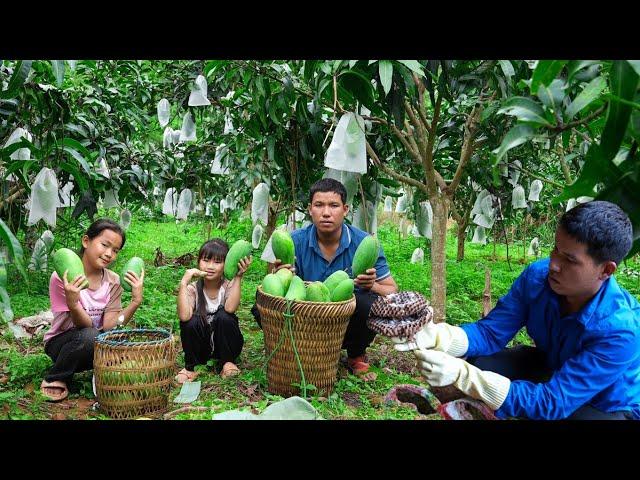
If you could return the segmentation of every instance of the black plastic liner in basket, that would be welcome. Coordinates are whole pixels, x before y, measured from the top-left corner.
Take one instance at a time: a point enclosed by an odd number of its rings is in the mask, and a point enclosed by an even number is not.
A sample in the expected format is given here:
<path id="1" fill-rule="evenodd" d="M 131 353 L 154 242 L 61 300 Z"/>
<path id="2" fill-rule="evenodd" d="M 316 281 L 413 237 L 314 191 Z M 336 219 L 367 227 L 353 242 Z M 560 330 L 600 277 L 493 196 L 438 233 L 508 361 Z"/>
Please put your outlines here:
<path id="1" fill-rule="evenodd" d="M 369 329 L 388 337 L 406 337 L 410 339 L 425 325 L 433 318 L 433 309 L 426 298 L 421 293 L 408 291 L 381 296 L 373 303 L 367 322 Z"/>

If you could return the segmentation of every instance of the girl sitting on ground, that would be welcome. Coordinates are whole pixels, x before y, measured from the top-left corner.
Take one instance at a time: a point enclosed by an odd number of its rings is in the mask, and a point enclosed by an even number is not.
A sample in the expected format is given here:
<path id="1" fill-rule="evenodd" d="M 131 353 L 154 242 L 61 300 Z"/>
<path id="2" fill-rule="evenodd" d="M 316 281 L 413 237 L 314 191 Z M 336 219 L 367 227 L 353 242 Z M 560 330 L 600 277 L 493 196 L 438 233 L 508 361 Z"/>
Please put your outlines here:
<path id="1" fill-rule="evenodd" d="M 238 318 L 235 313 L 239 306 L 241 297 L 241 284 L 242 278 L 252 261 L 252 256 L 245 257 L 239 261 L 237 274 L 230 282 L 223 277 L 226 256 L 229 248 L 226 242 L 220 239 L 214 239 L 205 243 L 199 251 L 197 268 L 187 269 L 180 283 L 177 304 L 177 311 L 180 322 L 180 334 L 185 357 L 185 367 L 176 376 L 176 381 L 181 384 L 187 381 L 194 381 L 198 374 L 194 370 L 196 365 L 205 364 L 212 358 L 218 360 L 218 367 L 223 378 L 235 375 L 240 371 L 235 362 L 242 349 L 244 341 L 239 325 Z M 194 277 L 200 277 L 196 283 L 190 283 Z"/>
<path id="2" fill-rule="evenodd" d="M 41 384 L 41 393 L 51 401 L 60 401 L 68 396 L 68 387 L 75 373 L 93 369 L 94 341 L 98 334 L 130 320 L 142 302 L 143 292 L 144 271 L 139 277 L 130 270 L 124 277 L 132 285 L 132 301 L 124 310 L 121 304 L 122 289 L 119 275 L 107 269 L 116 259 L 126 240 L 125 233 L 119 224 L 109 219 L 99 219 L 92 223 L 82 238 L 82 247 L 80 253 L 85 274 L 72 279 L 67 277 L 67 270 L 61 279 L 55 271 L 51 274 L 49 290 L 51 307 L 54 316 L 51 328 L 44 336 L 45 352 L 55 362 Z M 88 288 L 80 288 L 88 280 Z"/>

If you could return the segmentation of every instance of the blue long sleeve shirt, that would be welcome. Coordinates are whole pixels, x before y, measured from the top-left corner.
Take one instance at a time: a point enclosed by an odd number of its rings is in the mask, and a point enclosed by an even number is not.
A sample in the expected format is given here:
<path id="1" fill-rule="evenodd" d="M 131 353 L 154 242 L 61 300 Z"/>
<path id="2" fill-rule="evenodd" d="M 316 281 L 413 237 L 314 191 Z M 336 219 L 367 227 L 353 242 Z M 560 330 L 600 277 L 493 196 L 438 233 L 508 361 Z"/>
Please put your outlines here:
<path id="1" fill-rule="evenodd" d="M 547 383 L 538 383 L 522 380 L 512 381 L 504 404 L 495 412 L 498 417 L 526 417 L 532 419 L 564 419 L 586 403 L 604 412 L 631 411 L 635 419 L 640 419 L 640 305 L 636 298 L 620 286 L 613 276 L 605 281 L 596 295 L 577 313 L 562 316 L 560 312 L 560 298 L 548 284 L 549 258 L 531 263 L 514 283 L 509 292 L 499 300 L 495 308 L 484 318 L 475 323 L 462 326 L 469 339 L 468 356 L 490 355 L 502 350 L 521 328 L 525 327 L 537 348 L 545 353 L 547 365 L 554 373 Z"/>

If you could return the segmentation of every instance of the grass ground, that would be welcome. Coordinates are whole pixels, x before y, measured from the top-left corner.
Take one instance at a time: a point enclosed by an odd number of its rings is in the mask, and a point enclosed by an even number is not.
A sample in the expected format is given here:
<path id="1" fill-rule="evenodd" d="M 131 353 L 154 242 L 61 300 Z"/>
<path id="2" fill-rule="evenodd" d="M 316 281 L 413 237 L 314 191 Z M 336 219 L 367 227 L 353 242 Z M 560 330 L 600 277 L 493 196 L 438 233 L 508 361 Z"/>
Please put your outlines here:
<path id="1" fill-rule="evenodd" d="M 195 254 L 207 236 L 210 224 L 191 221 L 178 225 L 174 222 L 135 217 L 127 234 L 126 245 L 112 269 L 117 273 L 131 255 L 141 256 L 146 262 L 144 301 L 135 316 L 136 327 L 162 327 L 179 334 L 177 317 L 175 312 L 177 287 L 186 267 L 154 266 L 153 261 L 159 246 L 166 258 L 175 258 L 187 253 Z M 92 372 L 76 374 L 68 400 L 57 404 L 46 403 L 39 392 L 39 383 L 52 362 L 42 349 L 42 335 L 30 340 L 16 339 L 6 327 L 0 339 L 0 418 L 19 419 L 77 418 L 106 419 L 104 415 L 92 409 L 95 400 L 91 385 Z M 243 281 L 241 306 L 238 313 L 246 344 L 239 361 L 240 376 L 224 380 L 212 371 L 212 365 L 198 367 L 201 371 L 202 391 L 192 410 L 173 415 L 177 419 L 209 419 L 213 414 L 236 408 L 249 408 L 256 413 L 280 398 L 266 392 L 265 360 L 263 335 L 250 313 L 256 288 L 265 273 L 266 264 L 258 259 L 267 239 L 263 239 L 261 247 Z M 399 384 L 422 384 L 411 355 L 397 353 L 388 339 L 378 336 L 369 350 L 369 357 L 378 379 L 367 383 L 349 374 L 341 365 L 333 393 L 328 398 L 314 397 L 309 399 L 322 417 L 330 419 L 402 419 L 425 418 L 409 407 L 384 405 L 383 398 L 392 387 Z M 510 267 L 506 260 L 506 249 L 500 244 L 494 260 L 492 244 L 484 246 L 467 243 L 465 260 L 457 263 L 455 236 L 449 235 L 447 247 L 447 314 L 449 323 L 458 324 L 475 321 L 480 317 L 485 267 L 491 268 L 493 302 L 505 293 L 524 267 L 521 245 L 510 247 Z M 415 248 L 422 247 L 428 259 L 427 240 L 410 237 L 401 240 L 394 222 L 382 220 L 378 232 L 393 274 L 401 290 L 419 291 L 429 297 L 430 263 L 410 264 L 410 258 Z M 50 273 L 31 274 L 28 284 L 24 283 L 15 271 L 10 271 L 9 293 L 16 318 L 32 315 L 49 308 L 48 283 Z M 251 220 L 235 218 L 224 231 L 212 227 L 210 236 L 220 236 L 230 243 L 240 238 L 249 239 L 251 235 Z M 619 282 L 640 299 L 640 264 L 631 261 L 617 277 Z M 513 343 L 530 343 L 528 336 L 521 330 Z M 176 371 L 185 365 L 182 351 L 177 356 Z M 552 246 L 542 244 L 542 255 L 546 256 Z M 76 249 L 79 245 L 57 244 L 56 248 L 64 246 Z M 130 294 L 125 292 L 123 298 L 125 304 L 130 301 Z M 174 386 L 171 399 L 180 391 Z M 182 405 L 171 404 L 175 410 Z"/>

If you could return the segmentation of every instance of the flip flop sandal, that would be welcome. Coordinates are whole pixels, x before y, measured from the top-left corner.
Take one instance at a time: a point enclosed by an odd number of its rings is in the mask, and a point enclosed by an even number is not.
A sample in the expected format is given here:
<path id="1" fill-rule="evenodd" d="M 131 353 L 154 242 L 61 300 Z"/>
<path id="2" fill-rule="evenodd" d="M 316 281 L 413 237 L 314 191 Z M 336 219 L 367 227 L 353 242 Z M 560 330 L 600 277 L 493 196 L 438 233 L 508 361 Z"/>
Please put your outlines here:
<path id="1" fill-rule="evenodd" d="M 174 377 L 176 382 L 179 384 L 182 384 L 186 382 L 191 382 L 195 380 L 198 376 L 198 372 L 190 372 L 183 368 L 182 370 L 178 372 L 178 374 Z M 182 376 L 184 379 L 178 378 Z"/>
<path id="2" fill-rule="evenodd" d="M 366 381 L 374 381 L 377 377 L 377 373 L 370 371 L 370 364 L 366 362 L 366 358 L 357 357 L 361 359 L 354 361 L 352 361 L 349 359 L 346 360 L 346 366 L 350 373 Z"/>
<path id="3" fill-rule="evenodd" d="M 55 402 L 61 401 L 67 398 L 69 393 L 67 385 L 64 382 L 60 381 L 46 382 L 48 381 L 43 380 L 41 386 L 41 390 L 42 394 L 46 397 L 48 401 Z M 53 388 L 62 390 L 60 393 L 56 394 L 47 393 L 45 390 L 47 388 Z"/>

